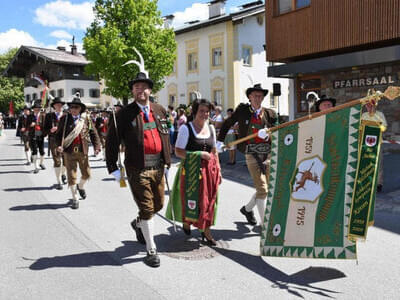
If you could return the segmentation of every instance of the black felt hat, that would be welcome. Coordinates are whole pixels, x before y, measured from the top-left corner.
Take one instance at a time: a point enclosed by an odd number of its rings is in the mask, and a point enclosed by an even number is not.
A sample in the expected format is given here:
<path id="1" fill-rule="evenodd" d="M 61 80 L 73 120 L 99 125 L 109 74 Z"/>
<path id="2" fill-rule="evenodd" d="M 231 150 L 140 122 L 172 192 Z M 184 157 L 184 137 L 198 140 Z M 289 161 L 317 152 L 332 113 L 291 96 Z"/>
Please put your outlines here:
<path id="1" fill-rule="evenodd" d="M 327 101 L 331 102 L 333 107 L 336 105 L 336 99 L 334 98 L 327 97 L 326 95 L 322 95 L 318 101 L 316 101 L 315 106 L 316 111 L 318 112 L 320 111 L 319 107 L 322 102 Z"/>
<path id="2" fill-rule="evenodd" d="M 62 101 L 59 97 L 55 97 L 52 101 L 51 103 L 51 107 L 54 108 L 54 104 L 58 104 L 59 103 L 63 105 L 66 103 Z"/>
<path id="3" fill-rule="evenodd" d="M 138 72 L 140 73 L 137 73 L 136 78 L 130 81 L 129 81 L 128 85 L 130 90 L 132 90 L 133 85 L 138 82 L 144 82 L 148 84 L 150 89 L 152 89 L 154 84 L 152 80 L 149 78 L 148 78 L 146 74 L 142 72 Z"/>
<path id="4" fill-rule="evenodd" d="M 257 83 L 259 84 L 256 84 L 252 87 L 248 88 L 246 91 L 246 95 L 248 98 L 250 94 L 254 91 L 259 91 L 264 93 L 264 97 L 268 94 L 268 90 L 267 89 L 263 89 L 261 86 L 261 84 Z"/>
<path id="5" fill-rule="evenodd" d="M 23 108 L 23 110 L 30 110 L 31 108 L 27 105 L 26 104 Z"/>
<path id="6" fill-rule="evenodd" d="M 81 113 L 83 113 L 86 109 L 86 105 L 83 103 L 82 103 L 80 98 L 76 97 L 74 97 L 71 102 L 68 102 L 67 104 L 68 106 L 75 105 L 80 105 L 81 107 Z"/>
<path id="7" fill-rule="evenodd" d="M 35 100 L 33 107 L 32 105 L 32 109 L 37 108 L 42 108 L 41 102 L 42 101 L 38 100 L 36 102 Z"/>
<path id="8" fill-rule="evenodd" d="M 122 109 L 123 106 L 121 102 L 122 101 L 119 101 L 113 106 L 117 107 L 121 107 Z"/>

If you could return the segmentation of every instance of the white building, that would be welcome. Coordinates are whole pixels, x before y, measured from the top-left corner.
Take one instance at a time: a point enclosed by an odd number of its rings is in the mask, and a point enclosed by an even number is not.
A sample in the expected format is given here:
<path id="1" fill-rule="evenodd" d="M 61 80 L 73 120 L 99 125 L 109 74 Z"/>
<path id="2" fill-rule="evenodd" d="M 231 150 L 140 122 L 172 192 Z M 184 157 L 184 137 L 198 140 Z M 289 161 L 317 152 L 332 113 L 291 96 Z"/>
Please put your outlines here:
<path id="1" fill-rule="evenodd" d="M 273 83 L 281 83 L 281 93 L 279 109 L 281 115 L 289 115 L 289 107 L 288 103 L 289 91 L 292 87 L 290 80 L 284 79 L 272 79 L 267 77 L 267 69 L 269 65 L 266 59 L 264 47 L 265 43 L 265 6 L 262 1 L 258 1 L 243 5 L 239 11 L 228 15 L 224 14 L 224 1 L 210 1 L 209 10 L 209 19 L 204 21 L 195 21 L 175 30 L 177 45 L 177 60 L 175 64 L 173 73 L 165 79 L 165 87 L 156 94 L 157 102 L 165 106 L 170 104 L 176 107 L 182 104 L 189 104 L 195 97 L 194 91 L 200 91 L 202 97 L 216 102 L 223 107 L 224 112 L 229 108 L 235 108 L 239 103 L 248 101 L 245 92 L 247 88 L 257 83 L 261 83 L 263 87 L 270 91 L 262 105 L 278 110 L 278 100 L 272 96 L 272 89 Z"/>

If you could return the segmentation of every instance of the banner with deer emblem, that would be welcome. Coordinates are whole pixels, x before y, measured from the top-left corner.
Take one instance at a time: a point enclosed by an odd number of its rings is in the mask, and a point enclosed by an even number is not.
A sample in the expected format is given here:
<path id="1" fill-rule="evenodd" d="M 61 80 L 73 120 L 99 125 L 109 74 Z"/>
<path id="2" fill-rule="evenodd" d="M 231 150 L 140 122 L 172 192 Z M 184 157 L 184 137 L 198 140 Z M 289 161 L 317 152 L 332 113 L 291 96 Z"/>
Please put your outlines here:
<path id="1" fill-rule="evenodd" d="M 272 134 L 272 143 L 269 185 L 269 191 L 261 236 L 261 254 L 266 256 L 352 259 L 356 259 L 356 244 L 348 238 L 348 227 L 358 156 L 358 140 L 361 109 L 361 105 L 357 105 L 337 111 L 279 129 Z"/>

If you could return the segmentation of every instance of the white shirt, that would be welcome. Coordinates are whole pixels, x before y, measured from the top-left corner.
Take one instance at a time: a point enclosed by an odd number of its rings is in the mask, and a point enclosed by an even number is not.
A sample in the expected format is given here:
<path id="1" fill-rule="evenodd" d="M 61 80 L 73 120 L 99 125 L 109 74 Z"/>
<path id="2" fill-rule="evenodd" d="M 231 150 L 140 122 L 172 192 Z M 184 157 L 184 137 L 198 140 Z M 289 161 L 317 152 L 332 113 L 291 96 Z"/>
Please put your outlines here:
<path id="1" fill-rule="evenodd" d="M 187 126 L 191 126 L 193 132 L 196 138 L 199 138 L 206 139 L 210 137 L 211 132 L 205 135 L 201 135 L 197 133 L 193 126 L 192 122 L 187 123 L 189 124 L 185 124 L 180 127 L 175 145 L 175 147 L 182 149 L 185 149 L 187 145 L 189 138 L 189 130 Z M 211 130 L 213 135 L 213 147 L 215 147 L 216 143 L 216 136 L 215 129 L 213 125 L 210 125 Z M 205 124 L 206 127 L 209 124 Z"/>

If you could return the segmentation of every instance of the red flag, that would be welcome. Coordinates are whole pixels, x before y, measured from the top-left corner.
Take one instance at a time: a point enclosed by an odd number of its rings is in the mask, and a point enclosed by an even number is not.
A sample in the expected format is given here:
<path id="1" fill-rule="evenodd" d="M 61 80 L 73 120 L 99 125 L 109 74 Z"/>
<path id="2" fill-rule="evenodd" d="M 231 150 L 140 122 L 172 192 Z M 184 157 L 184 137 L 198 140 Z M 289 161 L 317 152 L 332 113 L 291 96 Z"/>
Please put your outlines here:
<path id="1" fill-rule="evenodd" d="M 9 116 L 14 116 L 14 112 L 13 101 L 11 100 L 9 104 Z"/>

